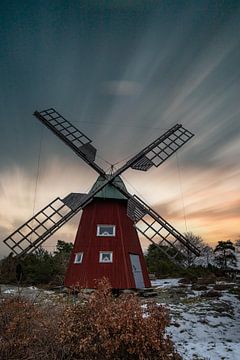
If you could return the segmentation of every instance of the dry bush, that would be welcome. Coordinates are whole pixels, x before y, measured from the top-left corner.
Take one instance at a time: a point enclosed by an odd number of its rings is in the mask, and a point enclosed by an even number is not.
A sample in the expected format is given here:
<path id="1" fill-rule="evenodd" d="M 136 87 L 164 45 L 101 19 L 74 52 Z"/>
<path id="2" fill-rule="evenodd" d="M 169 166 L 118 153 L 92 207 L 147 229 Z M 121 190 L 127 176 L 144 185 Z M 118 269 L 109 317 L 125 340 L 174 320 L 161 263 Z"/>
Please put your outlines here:
<path id="1" fill-rule="evenodd" d="M 15 298 L 2 299 L 0 303 L 0 357 L 2 360 L 39 359 L 55 359 L 56 346 L 55 348 L 56 338 L 55 328 L 56 326 L 55 311 L 54 307 L 49 311 L 51 309 L 40 308 L 32 302 L 19 297 L 13 297 Z"/>
<path id="2" fill-rule="evenodd" d="M 116 298 L 112 297 L 109 283 L 105 279 L 98 284 L 98 289 L 92 295 L 87 303 L 74 306 L 69 306 L 65 309 L 63 319 L 59 328 L 60 332 L 59 343 L 63 349 L 68 358 L 92 360 L 97 359 L 156 359 L 160 360 L 177 359 L 181 359 L 175 352 L 172 343 L 166 335 L 165 328 L 169 323 L 168 313 L 163 307 L 150 303 L 143 309 L 138 298 L 132 295 Z"/>
<path id="3" fill-rule="evenodd" d="M 210 274 L 208 274 L 204 277 L 202 277 L 198 278 L 197 283 L 201 285 L 206 285 L 215 284 L 216 282 L 216 276 L 212 273 Z"/>
<path id="4" fill-rule="evenodd" d="M 218 298 L 222 296 L 222 294 L 218 291 L 216 291 L 212 289 L 210 289 L 210 290 L 203 293 L 201 295 L 202 298 Z"/>
<path id="5" fill-rule="evenodd" d="M 24 359 L 65 360 L 124 359 L 179 360 L 180 356 L 175 352 L 171 340 L 166 336 L 165 329 L 169 322 L 168 313 L 163 307 L 150 303 L 143 307 L 137 297 L 130 295 L 117 298 L 112 297 L 109 283 L 104 280 L 99 283 L 97 291 L 92 294 L 88 301 L 80 301 L 74 304 L 62 304 L 58 306 L 50 305 L 45 306 L 33 304 L 32 302 L 20 298 L 4 299 L 0 302 L 0 358 L 4 360 L 17 360 Z"/>

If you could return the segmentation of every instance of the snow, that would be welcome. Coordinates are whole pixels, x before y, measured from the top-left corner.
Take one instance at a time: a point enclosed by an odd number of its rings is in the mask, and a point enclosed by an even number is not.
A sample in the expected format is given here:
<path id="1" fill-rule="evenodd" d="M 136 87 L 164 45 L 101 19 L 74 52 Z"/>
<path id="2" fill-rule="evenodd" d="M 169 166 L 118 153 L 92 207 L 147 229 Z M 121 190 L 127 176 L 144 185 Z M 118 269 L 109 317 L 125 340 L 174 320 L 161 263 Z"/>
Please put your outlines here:
<path id="1" fill-rule="evenodd" d="M 29 286 L 28 289 L 33 290 L 38 290 L 38 288 L 34 286 Z"/>
<path id="2" fill-rule="evenodd" d="M 16 292 L 16 290 L 14 289 L 8 289 L 2 292 L 5 294 L 15 294 Z"/>
<path id="3" fill-rule="evenodd" d="M 176 350 L 180 353 L 184 360 L 236 360 L 240 360 L 240 301 L 232 294 L 225 291 L 221 292 L 222 296 L 218 299 L 205 299 L 198 297 L 203 293 L 199 291 L 192 291 L 192 295 L 187 295 L 184 303 L 180 298 L 178 304 L 164 304 L 169 308 L 172 319 L 170 325 L 167 329 L 167 333 L 172 339 L 175 344 Z M 163 288 L 173 286 L 177 286 L 179 279 L 163 279 L 154 281 L 155 285 Z"/>
<path id="4" fill-rule="evenodd" d="M 184 360 L 239 360 L 240 356 L 240 302 L 238 298 L 226 290 L 221 291 L 220 298 L 207 299 L 200 297 L 205 291 L 197 291 L 186 287 L 186 292 L 185 297 L 179 297 L 177 302 L 160 302 L 161 305 L 165 305 L 169 309 L 171 317 L 171 324 L 167 329 L 167 333 L 172 339 L 178 352 L 180 353 Z M 152 281 L 152 285 L 157 289 L 164 292 L 168 291 L 172 291 L 178 287 L 180 279 L 161 279 Z M 234 288 L 234 283 L 226 282 L 221 282 L 221 284 L 232 285 Z"/>
<path id="5" fill-rule="evenodd" d="M 162 288 L 169 288 L 174 286 L 178 286 L 179 282 L 182 279 L 180 278 L 170 278 L 166 279 L 162 279 L 152 280 L 151 283 L 153 287 Z"/>
<path id="6" fill-rule="evenodd" d="M 34 286 L 24 287 L 19 287 L 14 285 L 10 285 L 0 284 L 0 293 L 4 294 L 5 295 L 20 295 L 20 296 L 28 298 L 35 302 L 38 300 L 40 302 L 44 299 L 50 295 L 55 295 L 54 291 L 46 290 L 41 289 Z"/>
<path id="7" fill-rule="evenodd" d="M 197 307 L 191 307 L 178 305 L 176 309 L 180 310 L 179 317 L 175 320 L 179 327 L 173 324 L 168 328 L 168 332 L 175 344 L 177 349 L 184 359 L 189 360 L 193 359 L 196 355 L 202 359 L 218 360 L 223 358 L 231 360 L 235 359 L 239 359 L 239 354 L 240 348 L 239 341 L 240 341 L 239 328 L 240 324 L 239 313 L 237 318 L 229 318 L 227 314 L 219 314 L 219 316 L 211 314 L 209 316 L 205 310 L 198 304 Z M 228 302 L 231 304 L 234 297 L 228 298 Z M 240 307 L 238 303 L 238 312 Z M 177 310 L 173 308 L 169 310 Z M 206 315 L 203 314 L 205 311 Z"/>

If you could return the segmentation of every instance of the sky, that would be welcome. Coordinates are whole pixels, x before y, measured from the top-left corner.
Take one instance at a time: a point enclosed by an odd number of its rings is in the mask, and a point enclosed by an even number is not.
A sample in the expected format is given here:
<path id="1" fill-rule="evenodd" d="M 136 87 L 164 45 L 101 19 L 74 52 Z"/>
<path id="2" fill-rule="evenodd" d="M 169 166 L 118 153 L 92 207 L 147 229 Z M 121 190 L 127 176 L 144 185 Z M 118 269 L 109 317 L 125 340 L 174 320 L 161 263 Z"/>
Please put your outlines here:
<path id="1" fill-rule="evenodd" d="M 10 251 L 1 241 L 14 230 L 57 196 L 64 197 L 71 192 L 87 192 L 97 178 L 96 173 L 91 169 L 57 138 L 33 117 L 33 111 L 53 107 L 93 140 L 93 144 L 97 149 L 97 161 L 106 171 L 112 163 L 116 168 L 177 123 L 182 124 L 196 136 L 159 168 L 153 168 L 146 173 L 130 170 L 123 173 L 123 179 L 129 191 L 138 195 L 181 232 L 190 231 L 201 237 L 212 247 L 220 240 L 240 238 L 240 166 L 240 2 L 231 0 L 163 1 L 158 0 L 52 1 L 1 1 L 0 21 L 0 99 L 0 256 L 6 256 Z M 73 242 L 80 213 L 44 244 L 50 252 L 54 248 L 57 238 Z M 145 249 L 147 242 L 141 243 Z"/>

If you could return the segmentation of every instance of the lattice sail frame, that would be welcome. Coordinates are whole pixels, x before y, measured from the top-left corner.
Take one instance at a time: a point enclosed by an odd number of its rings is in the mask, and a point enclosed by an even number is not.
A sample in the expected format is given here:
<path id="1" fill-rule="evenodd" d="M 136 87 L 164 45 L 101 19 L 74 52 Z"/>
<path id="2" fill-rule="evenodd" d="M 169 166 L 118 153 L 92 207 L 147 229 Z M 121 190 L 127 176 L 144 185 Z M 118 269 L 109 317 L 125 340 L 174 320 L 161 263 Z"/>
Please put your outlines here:
<path id="1" fill-rule="evenodd" d="M 187 259 L 185 252 L 178 246 L 179 244 L 184 245 L 185 248 L 196 256 L 201 255 L 197 247 L 189 242 L 186 238 L 169 223 L 158 214 L 148 205 L 142 200 L 137 196 L 135 195 L 128 199 L 127 215 L 134 221 L 135 228 L 151 242 L 155 245 L 159 247 L 161 251 L 167 255 L 169 259 L 178 264 L 177 257 L 184 259 Z M 175 255 L 171 255 L 172 249 L 176 250 L 175 251 Z M 166 251 L 168 247 L 169 251 Z"/>
<path id="2" fill-rule="evenodd" d="M 62 199 L 58 197 L 36 214 L 29 220 L 21 226 L 13 233 L 3 241 L 16 255 L 23 255 L 34 251 L 55 232 L 65 223 L 73 217 L 75 213 L 77 206 L 76 201 L 72 204 L 70 203 L 69 198 L 72 194 L 69 194 L 66 198 Z M 80 204 L 80 196 L 78 199 L 78 207 Z"/>
<path id="3" fill-rule="evenodd" d="M 70 193 L 65 198 L 61 199 L 58 197 L 51 202 L 16 230 L 3 241 L 17 256 L 21 256 L 32 253 L 34 251 L 44 242 L 75 215 L 92 200 L 92 197 L 104 187 L 105 187 L 107 182 L 96 188 L 94 192 L 88 194 L 80 193 Z"/>
<path id="4" fill-rule="evenodd" d="M 133 196 L 125 190 L 118 186 L 113 180 L 129 168 L 146 171 L 154 165 L 158 167 L 195 135 L 183 128 L 182 125 L 177 124 L 145 148 L 109 177 L 95 162 L 96 149 L 91 144 L 91 140 L 74 126 L 54 109 L 51 108 L 40 112 L 36 111 L 34 115 L 56 135 L 62 140 L 80 157 L 102 176 L 106 179 L 95 191 L 88 194 L 71 193 L 63 199 L 57 198 L 39 212 L 3 241 L 18 257 L 34 251 L 56 231 L 89 203 L 97 193 L 110 183 L 114 186 L 128 198 L 128 215 L 134 222 L 136 229 L 146 237 L 151 242 L 157 246 L 173 261 L 178 264 L 177 256 L 186 257 L 183 251 L 178 249 L 176 246 L 179 242 L 188 250 L 197 256 L 201 253 L 193 244 L 189 243 L 187 239 L 165 220 L 139 198 L 135 195 Z M 173 257 L 161 247 L 166 244 L 177 251 Z"/>
<path id="5" fill-rule="evenodd" d="M 164 140 L 147 153 L 146 156 L 153 164 L 156 167 L 158 167 L 180 148 L 189 140 L 193 137 L 193 134 L 189 131 L 182 127 L 180 127 L 172 134 L 168 138 Z"/>
<path id="6" fill-rule="evenodd" d="M 177 151 L 180 148 L 195 135 L 186 129 L 181 125 L 177 124 L 163 135 L 161 136 L 155 141 L 140 152 L 136 157 L 136 161 L 131 164 L 131 168 L 138 170 L 146 171 L 153 166 L 158 167 Z"/>
<path id="7" fill-rule="evenodd" d="M 92 140 L 79 130 L 53 108 L 48 109 L 40 112 L 36 111 L 35 110 L 34 115 L 57 136 L 63 141 L 80 157 L 98 172 L 99 174 L 104 176 L 105 172 L 95 163 L 96 148 L 92 146 Z"/>
<path id="8" fill-rule="evenodd" d="M 93 141 L 80 131 L 66 119 L 54 109 L 50 108 L 51 109 L 44 110 L 40 112 L 36 112 L 34 113 L 40 120 L 44 122 L 44 124 L 52 129 L 53 127 L 57 133 L 60 135 L 64 135 L 65 138 L 69 140 L 74 147 L 79 148 L 84 145 L 92 142 Z"/>

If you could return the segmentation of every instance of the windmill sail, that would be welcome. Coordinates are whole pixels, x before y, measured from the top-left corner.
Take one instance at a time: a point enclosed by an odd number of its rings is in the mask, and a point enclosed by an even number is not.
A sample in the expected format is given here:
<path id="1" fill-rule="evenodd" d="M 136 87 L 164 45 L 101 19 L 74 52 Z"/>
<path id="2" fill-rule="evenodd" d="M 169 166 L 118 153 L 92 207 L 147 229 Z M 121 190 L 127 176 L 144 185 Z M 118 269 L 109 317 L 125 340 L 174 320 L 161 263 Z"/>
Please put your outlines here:
<path id="1" fill-rule="evenodd" d="M 149 170 L 153 165 L 157 168 L 195 135 L 189 131 L 182 126 L 177 124 L 149 145 L 134 157 L 125 164 L 128 165 L 133 169 L 145 171 Z"/>
<path id="2" fill-rule="evenodd" d="M 76 214 L 88 204 L 98 192 L 106 186 L 110 181 L 105 180 L 89 194 L 75 193 L 71 193 L 62 199 L 58 197 L 37 213 L 3 241 L 17 256 L 20 256 L 34 252 L 42 244 L 54 233 L 65 224 Z"/>
<path id="3" fill-rule="evenodd" d="M 133 220 L 135 224 L 135 228 L 142 234 L 151 242 L 160 248 L 161 251 L 165 253 L 168 257 L 172 261 L 181 265 L 182 261 L 177 261 L 177 258 L 186 259 L 186 254 L 184 249 L 190 252 L 196 256 L 200 256 L 200 251 L 195 245 L 191 243 L 178 231 L 145 203 L 138 197 L 135 195 L 129 198 L 128 203 L 128 216 Z M 181 243 L 183 251 L 177 246 Z M 174 248 L 174 255 L 172 255 L 173 251 Z"/>
<path id="4" fill-rule="evenodd" d="M 101 175 L 104 175 L 104 171 L 95 163 L 96 149 L 91 143 L 93 141 L 80 131 L 53 108 L 48 109 L 40 112 L 36 111 L 35 110 L 34 115 L 57 136 L 62 140 L 79 156 L 93 168 Z"/>
<path id="5" fill-rule="evenodd" d="M 18 257 L 34 251 L 54 233 L 75 215 L 82 203 L 85 202 L 86 194 L 70 194 L 63 199 L 58 197 L 51 202 L 29 220 L 22 225 L 17 230 L 4 240 L 4 242 Z"/>

